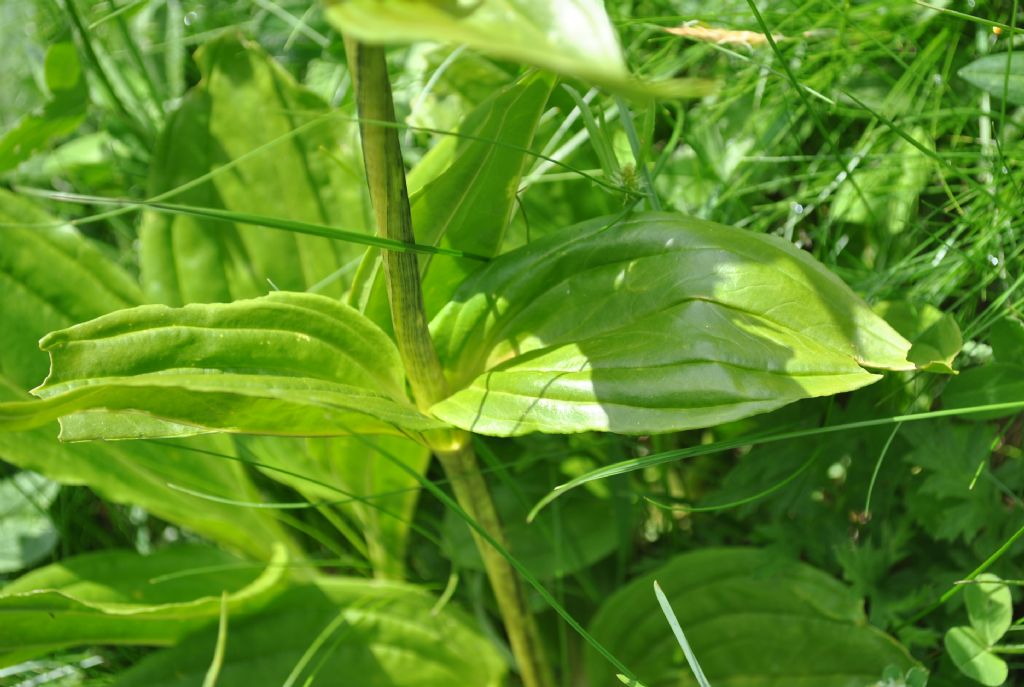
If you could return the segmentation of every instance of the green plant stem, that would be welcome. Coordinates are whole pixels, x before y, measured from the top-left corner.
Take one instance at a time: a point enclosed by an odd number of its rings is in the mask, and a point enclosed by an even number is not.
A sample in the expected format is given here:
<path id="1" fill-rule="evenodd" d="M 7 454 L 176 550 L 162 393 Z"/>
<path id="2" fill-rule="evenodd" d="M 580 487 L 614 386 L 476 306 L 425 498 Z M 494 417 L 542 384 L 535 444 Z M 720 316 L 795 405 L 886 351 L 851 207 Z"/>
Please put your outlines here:
<path id="1" fill-rule="evenodd" d="M 365 170 L 379 236 L 409 244 L 415 243 L 401 151 L 396 131 L 364 120 L 396 121 L 383 48 L 365 45 L 346 39 L 346 47 L 355 85 Z M 414 254 L 384 250 L 382 258 L 396 341 L 407 372 L 415 401 L 421 410 L 427 411 L 431 405 L 447 396 L 446 382 L 428 330 L 419 279 L 418 262 Z"/>
<path id="2" fill-rule="evenodd" d="M 402 157 L 396 128 L 382 124 L 396 121 L 383 48 L 346 39 L 345 44 L 356 93 L 364 162 L 378 233 L 382 237 L 410 244 L 415 242 Z M 424 411 L 448 395 L 447 383 L 427 327 L 416 254 L 384 250 L 382 259 L 396 340 L 417 406 Z M 475 538 L 525 687 L 553 687 L 554 681 L 535 622 L 529 611 L 520 579 L 507 559 L 474 531 Z M 451 430 L 432 433 L 426 437 L 450 480 L 458 503 L 496 542 L 508 548 L 489 490 L 480 470 L 467 433 Z"/>
<path id="3" fill-rule="evenodd" d="M 555 683 L 535 621 L 525 602 L 525 590 L 520 578 L 505 557 L 474 531 L 473 537 L 481 556 L 508 633 L 510 643 L 524 684 L 528 687 L 552 687 Z M 457 431 L 450 434 L 454 440 L 451 449 L 435 451 L 449 478 L 457 503 L 507 550 L 508 543 L 504 536 L 500 521 L 468 435 Z"/>

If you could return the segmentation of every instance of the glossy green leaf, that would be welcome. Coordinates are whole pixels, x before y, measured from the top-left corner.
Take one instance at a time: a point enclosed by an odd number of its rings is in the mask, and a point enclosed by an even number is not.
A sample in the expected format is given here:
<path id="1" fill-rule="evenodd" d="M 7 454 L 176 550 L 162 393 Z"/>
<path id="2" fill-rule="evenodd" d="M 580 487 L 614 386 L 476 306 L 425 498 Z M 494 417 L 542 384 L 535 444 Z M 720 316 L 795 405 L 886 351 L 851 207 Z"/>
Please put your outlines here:
<path id="1" fill-rule="evenodd" d="M 997 687 L 1005 683 L 1009 672 L 1007 663 L 1003 659 L 989 651 L 989 646 L 973 627 L 961 627 L 951 628 L 944 637 L 944 645 L 949 656 L 960 671 L 974 681 L 990 687 Z"/>
<path id="2" fill-rule="evenodd" d="M 964 67 L 958 72 L 960 76 L 975 86 L 1011 103 L 1024 105 L 1024 50 L 1015 52 L 1002 52 L 982 57 Z"/>
<path id="3" fill-rule="evenodd" d="M 369 560 L 378 575 L 393 579 L 402 579 L 405 575 L 406 544 L 420 490 L 418 481 L 390 460 L 387 456 L 400 461 L 420 474 L 425 473 L 430 461 L 430 452 L 425 446 L 404 437 L 392 436 L 292 439 L 262 437 L 245 439 L 245 445 L 259 463 L 273 469 L 261 468 L 267 476 L 294 488 L 312 503 L 337 508 L 356 524 L 366 547 Z"/>
<path id="4" fill-rule="evenodd" d="M 690 97 L 708 94 L 711 84 L 700 79 L 677 79 L 660 82 L 643 82 L 629 74 L 622 57 L 618 40 L 602 2 L 598 0 L 471 0 L 422 1 L 414 0 L 327 0 L 327 17 L 341 32 L 368 43 L 405 43 L 423 41 L 464 44 L 482 53 L 505 60 L 525 63 L 623 92 L 666 97 Z"/>
<path id="5" fill-rule="evenodd" d="M 322 578 L 317 584 L 290 590 L 259 615 L 231 619 L 227 647 L 217 687 L 242 687 L 283 684 L 319 636 L 326 638 L 293 683 L 303 685 L 316 674 L 315 684 L 357 685 L 367 687 L 495 687 L 502 684 L 504 665 L 488 641 L 475 632 L 463 616 L 449 607 L 437 614 L 430 612 L 435 599 L 420 590 L 404 585 L 353 579 Z M 115 681 L 116 687 L 180 687 L 200 684 L 212 657 L 216 633 L 212 628 L 187 639 L 178 646 L 146 658 Z"/>
<path id="6" fill-rule="evenodd" d="M 397 349 L 384 333 L 352 309 L 326 297 L 276 291 L 265 297 L 226 304 L 194 304 L 175 309 L 164 306 L 144 306 L 117 312 L 46 336 L 40 344 L 51 356 L 51 371 L 45 382 L 33 391 L 42 401 L 0 404 L 0 426 L 16 429 L 60 417 L 62 439 L 69 440 L 183 436 L 212 431 L 301 436 L 330 436 L 355 432 L 394 433 L 397 426 L 420 431 L 439 424 L 421 414 L 406 400 L 403 375 Z"/>
<path id="7" fill-rule="evenodd" d="M 913 304 L 900 301 L 879 303 L 875 308 L 876 312 L 913 344 L 907 358 L 920 369 L 930 372 L 955 374 L 952 363 L 963 347 L 962 335 L 956 321 L 948 314 L 929 304 Z"/>
<path id="8" fill-rule="evenodd" d="M 661 585 L 707 678 L 714 687 L 862 687 L 875 684 L 890 665 L 904 671 L 914 665 L 913 659 L 897 642 L 867 623 L 860 600 L 847 587 L 818 570 L 760 549 L 708 549 L 681 555 L 615 592 L 600 609 L 589 627 L 596 639 L 636 672 L 639 679 L 650 687 L 679 687 L 697 684 L 659 608 L 652 586 L 655 579 Z M 586 657 L 587 683 L 599 687 L 618 684 L 606 662 L 591 650 Z"/>
<path id="9" fill-rule="evenodd" d="M 999 577 L 990 573 L 984 573 L 975 577 L 975 583 L 967 585 L 964 591 L 964 599 L 971 625 L 977 632 L 979 637 L 989 645 L 993 645 L 1005 635 L 1013 621 L 1013 604 L 1011 594 L 1007 585 L 1001 583 Z"/>
<path id="10" fill-rule="evenodd" d="M 199 509 L 195 498 L 169 489 L 169 483 L 226 498 L 249 500 L 258 498 L 254 487 L 237 462 L 203 453 L 232 454 L 227 441 L 204 438 L 172 443 L 131 443 L 58 444 L 56 425 L 18 433 L 0 432 L 0 458 L 25 469 L 33 470 L 63 484 L 86 485 L 110 501 L 142 506 L 154 515 L 262 559 L 269 558 L 273 544 L 285 538 L 279 525 L 267 511 L 245 510 L 208 502 Z M 102 254 L 101 250 L 72 227 L 58 223 L 27 200 L 0 190 L 0 222 L 5 223 L 0 249 L 0 402 L 29 400 L 25 390 L 38 383 L 47 373 L 47 356 L 38 347 L 39 340 L 49 332 L 142 302 L 140 290 L 130 277 Z M 32 403 L 19 406 L 33 415 L 36 407 Z"/>
<path id="11" fill-rule="evenodd" d="M 168 119 L 155 150 L 148 195 L 156 196 L 212 172 L 212 178 L 168 199 L 176 203 L 361 231 L 368 226 L 363 205 L 363 183 L 350 125 L 330 117 L 326 103 L 299 85 L 262 50 L 227 33 L 197 50 L 197 61 L 203 79 Z M 175 305 L 191 302 L 227 301 L 258 296 L 271 288 L 301 291 L 328 279 L 320 288 L 325 294 L 340 295 L 345 279 L 336 274 L 340 268 L 361 258 L 363 247 L 329 239 L 208 219 L 146 212 L 141 230 L 141 260 L 144 285 L 154 301 Z"/>
<path id="12" fill-rule="evenodd" d="M 129 551 L 112 551 L 83 555 L 31 572 L 0 589 L 0 664 L 6 665 L 61 648 L 92 644 L 169 645 L 189 632 L 215 621 L 219 614 L 222 592 L 228 592 L 228 609 L 233 613 L 260 608 L 280 591 L 286 567 L 282 553 L 267 566 L 254 565 L 208 547 L 192 545 L 169 548 L 144 557 Z"/>
<path id="13" fill-rule="evenodd" d="M 0 172 L 14 168 L 53 140 L 73 133 L 81 124 L 85 118 L 88 100 L 88 91 L 78 59 L 75 47 L 70 43 L 54 43 L 47 51 L 44 67 L 46 84 L 52 96 L 44 106 L 41 112 L 24 116 L 17 124 L 0 137 Z"/>
<path id="14" fill-rule="evenodd" d="M 431 410 L 438 418 L 482 434 L 515 435 L 536 431 L 559 433 L 593 430 L 645 434 L 708 426 L 774 409 L 799 399 L 857 389 L 880 378 L 864 368 L 904 370 L 915 367 L 905 359 L 910 345 L 838 279 L 804 253 L 780 239 L 676 215 L 648 214 L 621 221 L 602 219 L 573 227 L 496 259 L 459 289 L 453 300 L 430 325 L 455 393 Z"/>
<path id="15" fill-rule="evenodd" d="M 59 485 L 37 474 L 22 471 L 0 482 L 0 573 L 11 573 L 38 563 L 51 553 L 58 541 L 58 534 L 47 512 L 59 490 Z"/>
<path id="16" fill-rule="evenodd" d="M 995 362 L 979 367 L 972 368 L 962 372 L 948 383 L 942 394 L 944 405 L 949 408 L 961 408 L 1019 401 L 1024 400 L 1024 363 Z M 978 421 L 1010 416 L 1020 412 L 1011 408 L 1010 410 L 976 413 L 966 417 Z"/>

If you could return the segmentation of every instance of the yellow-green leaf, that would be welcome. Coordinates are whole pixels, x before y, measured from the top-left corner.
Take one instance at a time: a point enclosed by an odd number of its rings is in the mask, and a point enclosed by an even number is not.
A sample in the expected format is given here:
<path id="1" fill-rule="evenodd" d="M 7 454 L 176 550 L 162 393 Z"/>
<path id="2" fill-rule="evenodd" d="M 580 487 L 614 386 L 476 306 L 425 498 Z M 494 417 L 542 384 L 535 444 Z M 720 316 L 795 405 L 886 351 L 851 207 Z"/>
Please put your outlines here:
<path id="1" fill-rule="evenodd" d="M 344 33 L 367 43 L 405 43 L 423 41 L 462 44 L 496 58 L 524 63 L 627 93 L 660 97 L 694 97 L 709 93 L 713 84 L 701 79 L 675 79 L 658 82 L 644 82 L 630 74 L 623 59 L 617 36 L 601 0 L 456 0 L 449 2 L 425 2 L 421 0 L 327 0 L 327 18 Z"/>
<path id="2" fill-rule="evenodd" d="M 906 356 L 911 346 L 843 283 L 812 258 L 781 239 L 676 215 L 647 213 L 622 221 L 603 219 L 582 224 L 498 258 L 463 285 L 431 326 L 455 394 L 432 408 L 437 417 L 468 430 L 493 435 L 516 435 L 535 431 L 561 433 L 594 430 L 644 434 L 709 426 L 774 409 L 797 400 L 857 389 L 880 379 L 872 370 L 913 370 Z"/>

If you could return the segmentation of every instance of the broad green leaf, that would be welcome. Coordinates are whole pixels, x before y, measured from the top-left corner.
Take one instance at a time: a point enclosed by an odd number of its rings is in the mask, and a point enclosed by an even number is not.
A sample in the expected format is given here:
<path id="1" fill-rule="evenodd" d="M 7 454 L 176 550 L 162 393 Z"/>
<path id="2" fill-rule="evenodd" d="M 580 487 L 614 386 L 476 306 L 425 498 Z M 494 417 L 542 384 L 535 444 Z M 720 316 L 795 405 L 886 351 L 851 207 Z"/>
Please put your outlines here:
<path id="1" fill-rule="evenodd" d="M 14 572 L 38 563 L 51 553 L 58 540 L 58 535 L 47 512 L 59 490 L 59 485 L 37 474 L 22 471 L 0 482 L 0 573 Z"/>
<path id="2" fill-rule="evenodd" d="M 222 498 L 256 500 L 256 490 L 238 463 L 200 452 L 232 453 L 229 443 L 206 438 L 160 445 L 152 443 L 106 443 L 62 445 L 56 441 L 57 427 L 48 426 L 20 433 L 0 432 L 0 459 L 64 484 L 86 485 L 110 501 L 142 506 L 154 515 L 262 559 L 270 557 L 272 544 L 285 538 L 280 527 L 269 513 L 250 509 L 243 510 L 216 503 L 205 503 L 199 509 L 195 498 L 170 490 L 168 483 L 209 493 Z M 38 348 L 38 340 L 49 332 L 142 302 L 140 290 L 127 274 L 106 258 L 98 247 L 73 228 L 59 223 L 28 201 L 0 190 L 0 222 L 5 223 L 0 249 L 0 401 L 22 401 L 31 398 L 23 391 L 37 383 L 47 372 L 47 356 Z"/>
<path id="3" fill-rule="evenodd" d="M 960 671 L 974 681 L 990 687 L 998 687 L 1006 682 L 1008 675 L 1008 665 L 1003 659 L 989 651 L 989 645 L 985 642 L 974 628 L 961 626 L 950 629 L 944 637 L 944 645 L 949 656 Z"/>
<path id="4" fill-rule="evenodd" d="M 907 358 L 920 369 L 930 372 L 955 374 L 952 363 L 961 350 L 963 345 L 961 332 L 952 316 L 928 304 L 916 304 L 900 301 L 879 303 L 874 310 L 913 344 Z"/>
<path id="5" fill-rule="evenodd" d="M 286 567 L 282 549 L 269 565 L 251 564 L 209 547 L 194 545 L 165 549 L 145 557 L 129 551 L 112 551 L 83 555 L 29 573 L 0 589 L 0 665 L 8 665 L 26 658 L 67 647 L 92 644 L 170 645 L 189 632 L 217 620 L 222 592 L 228 592 L 228 609 L 233 613 L 260 608 L 280 592 Z"/>
<path id="6" fill-rule="evenodd" d="M 400 461 L 420 474 L 425 473 L 430 461 L 430 451 L 424 446 L 404 437 L 391 436 L 298 439 L 271 437 L 247 438 L 244 443 L 260 464 L 281 470 L 260 468 L 267 476 L 295 489 L 313 503 L 337 508 L 355 523 L 364 540 L 370 562 L 378 576 L 394 579 L 404 578 L 407 540 L 420 490 L 418 481 L 391 461 L 387 456 Z"/>
<path id="7" fill-rule="evenodd" d="M 1001 583 L 998 576 L 987 572 L 977 576 L 975 583 L 967 585 L 963 595 L 971 625 L 977 632 L 979 637 L 989 645 L 993 645 L 1005 635 L 1013 621 L 1013 603 L 1008 586 Z"/>
<path id="8" fill-rule="evenodd" d="M 1024 363 L 995 362 L 980 367 L 972 368 L 962 372 L 948 383 L 941 395 L 945 408 L 961 408 L 1018 401 L 1024 399 Z M 982 413 L 975 413 L 965 417 L 977 421 L 989 420 L 1016 414 L 1019 410 L 1007 410 Z"/>
<path id="9" fill-rule="evenodd" d="M 0 375 L 16 388 L 26 389 L 38 383 L 47 372 L 47 359 L 38 346 L 39 339 L 48 332 L 119 309 L 141 304 L 142 296 L 138 287 L 127 274 L 103 255 L 96 245 L 88 241 L 73 227 L 58 222 L 27 200 L 0 189 L 0 218 L 2 237 L 0 244 Z"/>
<path id="10" fill-rule="evenodd" d="M 262 50 L 227 33 L 201 47 L 196 56 L 203 79 L 169 118 L 156 147 L 149 184 L 149 196 L 156 196 L 212 172 L 212 178 L 170 198 L 173 202 L 361 231 L 367 226 L 363 204 L 363 181 L 350 125 L 331 117 L 326 103 L 299 85 Z M 141 258 L 144 286 L 154 301 L 175 305 L 193 302 L 227 301 L 261 295 L 270 288 L 301 291 L 328 279 L 320 288 L 325 294 L 340 295 L 345 281 L 337 270 L 361 258 L 363 246 L 235 223 L 146 212 L 141 230 Z"/>
<path id="11" fill-rule="evenodd" d="M 464 284 L 431 325 L 454 394 L 431 409 L 436 416 L 459 427 L 484 434 L 516 435 L 534 431 L 561 433 L 593 430 L 645 434 L 708 426 L 775 409 L 796 400 L 857 389 L 880 378 L 864 368 L 903 370 L 915 367 L 905 359 L 910 346 L 844 284 L 806 254 L 780 239 L 676 215 L 647 214 L 620 221 L 604 219 L 581 224 L 498 258 Z"/>
<path id="12" fill-rule="evenodd" d="M 1011 103 L 1024 105 L 1024 51 L 1003 52 L 982 57 L 964 67 L 958 72 L 960 76 L 975 86 Z"/>
<path id="13" fill-rule="evenodd" d="M 46 85 L 52 95 L 40 113 L 27 115 L 0 137 L 0 172 L 14 168 L 53 140 L 73 133 L 84 121 L 88 100 L 88 89 L 82 74 L 75 47 L 70 43 L 55 43 L 48 48 L 44 65 Z"/>
<path id="14" fill-rule="evenodd" d="M 398 427 L 420 431 L 440 424 L 418 413 L 405 397 L 404 378 L 397 349 L 384 333 L 352 309 L 326 297 L 276 291 L 265 297 L 226 304 L 193 304 L 174 309 L 163 306 L 143 306 L 118 312 L 47 335 L 40 344 L 51 356 L 51 373 L 33 392 L 43 400 L 0 405 L 0 426 L 16 429 L 60 417 L 62 439 L 70 440 L 184 436 L 210 431 L 301 436 L 325 436 L 355 433 L 395 433 Z"/>
<path id="15" fill-rule="evenodd" d="M 867 623 L 860 599 L 841 583 L 808 565 L 782 558 L 768 551 L 742 548 L 721 548 L 683 554 L 620 589 L 605 602 L 591 623 L 590 632 L 614 655 L 637 672 L 638 678 L 649 687 L 681 687 L 697 684 L 659 608 L 652 586 L 655 579 L 661 585 L 709 682 L 716 687 L 863 687 L 875 684 L 890 665 L 904 671 L 914 665 L 913 659 L 897 642 Z M 604 659 L 591 650 L 586 654 L 587 683 L 599 687 L 618 684 Z"/>
<path id="16" fill-rule="evenodd" d="M 502 684 L 504 664 L 488 641 L 481 637 L 461 614 L 449 607 L 436 614 L 430 611 L 435 599 L 411 586 L 344 578 L 321 578 L 315 585 L 291 589 L 260 614 L 231 619 L 225 657 L 220 672 L 218 687 L 249 687 L 253 685 L 281 685 L 298 667 L 297 684 L 331 684 L 367 687 L 497 687 Z M 116 687 L 173 687 L 201 684 L 212 654 L 217 632 L 212 628 L 190 637 L 174 648 L 149 656 L 115 682 Z M 311 647 L 316 649 L 308 663 L 299 664 Z"/>
<path id="17" fill-rule="evenodd" d="M 618 40 L 602 2 L 595 0 L 479 0 L 468 2 L 461 0 L 425 1 L 417 0 L 328 0 L 326 12 L 328 19 L 343 33 L 368 43 L 406 43 L 424 41 L 464 44 L 475 50 L 500 59 L 525 63 L 623 92 L 666 97 L 689 97 L 708 94 L 711 84 L 700 79 L 676 79 L 659 82 L 644 82 L 630 75 L 623 60 Z"/>

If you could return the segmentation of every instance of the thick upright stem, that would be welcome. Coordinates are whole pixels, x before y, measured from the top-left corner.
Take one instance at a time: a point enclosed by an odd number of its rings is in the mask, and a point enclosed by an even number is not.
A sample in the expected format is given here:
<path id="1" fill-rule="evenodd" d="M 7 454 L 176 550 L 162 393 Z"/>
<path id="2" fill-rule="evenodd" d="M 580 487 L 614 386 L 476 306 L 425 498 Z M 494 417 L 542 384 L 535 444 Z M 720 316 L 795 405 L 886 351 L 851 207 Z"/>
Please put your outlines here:
<path id="1" fill-rule="evenodd" d="M 396 129 L 380 123 L 395 123 L 395 114 L 383 49 L 346 40 L 346 47 L 355 84 L 356 100 L 361 121 L 360 128 L 364 161 L 378 235 L 408 243 L 415 243 L 401 151 Z M 384 250 L 382 256 L 396 340 L 411 384 L 415 401 L 424 410 L 447 395 L 445 379 L 427 327 L 416 254 L 412 252 L 397 252 Z"/>
<path id="2" fill-rule="evenodd" d="M 525 687 L 552 687 L 555 683 L 534 617 L 525 605 L 525 591 L 521 579 L 505 557 L 474 531 L 473 536 L 481 556 L 508 633 L 510 642 Z M 454 431 L 450 450 L 435 450 L 452 485 L 456 500 L 481 526 L 504 547 L 508 548 L 495 507 L 467 434 Z"/>
<path id="3" fill-rule="evenodd" d="M 346 49 L 354 79 L 365 167 L 379 236 L 414 243 L 414 237 L 403 163 L 396 129 L 394 109 L 383 48 L 365 45 L 346 39 Z M 447 396 L 447 384 L 427 327 L 416 254 L 383 251 L 383 264 L 396 339 L 417 406 L 424 410 Z M 485 566 L 525 687 L 553 687 L 554 681 L 535 622 L 526 605 L 524 591 L 519 577 L 505 558 L 481 538 L 475 537 Z M 499 519 L 467 434 L 455 430 L 433 433 L 427 438 L 451 481 L 456 498 L 463 509 L 500 544 L 506 545 Z"/>

